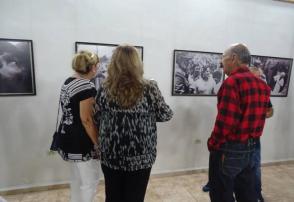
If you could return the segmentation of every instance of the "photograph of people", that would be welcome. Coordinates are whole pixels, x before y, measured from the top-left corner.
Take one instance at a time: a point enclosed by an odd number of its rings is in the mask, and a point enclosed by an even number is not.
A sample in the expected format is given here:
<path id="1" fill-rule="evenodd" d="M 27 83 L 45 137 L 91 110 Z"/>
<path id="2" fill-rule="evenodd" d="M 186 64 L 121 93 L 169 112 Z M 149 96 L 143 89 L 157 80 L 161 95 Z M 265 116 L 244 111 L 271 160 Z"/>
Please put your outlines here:
<path id="1" fill-rule="evenodd" d="M 254 66 L 258 68 L 262 71 L 261 78 L 266 81 L 266 83 L 270 86 L 271 90 L 271 96 L 287 96 L 291 71 L 292 64 L 293 60 L 288 58 L 281 58 L 262 56 L 252 56 L 251 59 L 251 66 Z"/>
<path id="2" fill-rule="evenodd" d="M 189 76 L 186 62 L 184 58 L 182 58 L 177 60 L 175 66 L 176 66 L 175 70 L 174 83 L 174 92 L 178 94 L 185 94 L 189 93 Z"/>
<path id="3" fill-rule="evenodd" d="M 194 92 L 197 94 L 213 94 L 215 93 L 216 83 L 213 77 L 212 76 L 211 71 L 209 67 L 203 67 L 201 71 L 200 76 L 196 81 L 195 83 L 195 87 Z"/>
<path id="4" fill-rule="evenodd" d="M 174 69 L 173 88 L 172 95 L 206 95 L 210 96 L 216 95 L 220 86 L 223 81 L 223 71 L 220 67 L 220 62 L 221 54 L 217 53 L 211 53 L 192 51 L 175 50 L 174 55 Z"/>
<path id="5" fill-rule="evenodd" d="M 285 72 L 277 71 L 277 73 L 273 78 L 275 82 L 274 89 L 272 91 L 273 94 L 279 94 L 284 86 L 285 84 L 285 78 L 286 74 Z"/>

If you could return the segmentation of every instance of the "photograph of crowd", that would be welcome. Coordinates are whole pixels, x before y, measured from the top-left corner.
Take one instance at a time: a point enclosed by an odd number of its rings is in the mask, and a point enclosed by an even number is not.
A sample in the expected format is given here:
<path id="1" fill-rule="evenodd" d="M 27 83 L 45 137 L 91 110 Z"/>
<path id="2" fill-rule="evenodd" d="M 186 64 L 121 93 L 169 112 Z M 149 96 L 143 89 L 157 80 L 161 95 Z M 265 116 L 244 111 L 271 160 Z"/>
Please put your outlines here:
<path id="1" fill-rule="evenodd" d="M 272 57 L 262 56 L 252 55 L 251 60 L 251 66 L 254 66 L 260 69 L 263 74 L 262 75 L 263 80 L 270 86 L 271 90 L 271 96 L 280 97 L 285 97 L 288 95 L 288 91 L 291 72 L 291 68 L 293 63 L 293 59 L 287 58 L 282 58 Z"/>
<path id="2" fill-rule="evenodd" d="M 100 62 L 100 66 L 94 79 L 93 78 L 93 82 L 95 86 L 97 90 L 101 85 L 102 81 L 107 77 L 107 68 L 112 56 L 112 54 L 114 50 L 118 45 L 119 44 L 108 44 L 98 43 L 80 42 L 76 42 L 75 45 L 75 51 L 78 52 L 84 50 L 90 51 L 97 54 L 99 56 Z M 143 47 L 141 46 L 134 46 L 137 48 L 138 52 L 142 59 L 143 61 Z"/>
<path id="3" fill-rule="evenodd" d="M 8 39 L 0 39 L 0 96 L 28 95 L 36 95 L 35 82 L 34 73 L 33 50 L 32 40 Z"/>
<path id="4" fill-rule="evenodd" d="M 172 95 L 179 95 L 186 96 L 184 95 L 193 96 L 215 96 L 217 93 L 223 81 L 224 77 L 223 70 L 220 66 L 222 54 L 218 53 L 204 52 L 194 51 L 178 50 L 174 50 L 173 76 L 173 82 Z"/>

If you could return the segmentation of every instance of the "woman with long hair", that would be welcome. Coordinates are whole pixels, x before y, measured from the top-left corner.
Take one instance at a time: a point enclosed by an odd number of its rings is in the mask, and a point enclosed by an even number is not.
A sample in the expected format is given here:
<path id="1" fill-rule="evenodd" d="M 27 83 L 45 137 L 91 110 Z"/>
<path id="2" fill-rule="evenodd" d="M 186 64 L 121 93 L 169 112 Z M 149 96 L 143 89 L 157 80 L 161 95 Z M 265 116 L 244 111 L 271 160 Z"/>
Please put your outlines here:
<path id="1" fill-rule="evenodd" d="M 108 70 L 108 76 L 104 83 L 98 91 L 96 99 L 98 113 L 101 154 L 101 162 L 105 180 L 105 184 L 106 202 L 143 202 L 152 166 L 155 161 L 156 155 L 157 133 L 156 122 L 168 121 L 172 118 L 173 112 L 165 102 L 155 81 L 143 79 L 143 64 L 135 47 L 126 45 L 117 47 L 114 52 Z"/>

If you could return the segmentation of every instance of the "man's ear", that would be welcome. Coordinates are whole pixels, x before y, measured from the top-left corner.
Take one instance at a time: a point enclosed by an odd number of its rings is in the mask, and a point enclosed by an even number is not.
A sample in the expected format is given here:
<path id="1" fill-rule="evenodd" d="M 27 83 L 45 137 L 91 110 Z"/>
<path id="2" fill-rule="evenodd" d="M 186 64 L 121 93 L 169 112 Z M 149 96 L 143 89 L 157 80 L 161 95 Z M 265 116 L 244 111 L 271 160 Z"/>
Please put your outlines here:
<path id="1" fill-rule="evenodd" d="M 231 56 L 231 60 L 233 64 L 238 65 L 240 65 L 240 63 L 239 59 L 237 55 L 233 53 Z"/>

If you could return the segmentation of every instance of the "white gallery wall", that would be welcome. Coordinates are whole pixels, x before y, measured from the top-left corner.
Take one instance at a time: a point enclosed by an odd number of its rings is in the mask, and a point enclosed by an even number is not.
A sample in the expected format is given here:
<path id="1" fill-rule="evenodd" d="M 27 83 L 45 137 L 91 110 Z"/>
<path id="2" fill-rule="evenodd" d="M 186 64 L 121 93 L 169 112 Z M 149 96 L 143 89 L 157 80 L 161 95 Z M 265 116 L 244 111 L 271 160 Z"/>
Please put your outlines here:
<path id="1" fill-rule="evenodd" d="M 158 157 L 152 173 L 160 173 L 208 168 L 208 154 L 206 143 L 212 129 L 216 113 L 216 97 L 191 97 L 171 96 L 173 49 L 182 49 L 200 51 L 221 52 L 230 44 L 237 42 L 246 43 L 253 54 L 269 56 L 294 58 L 294 4 L 284 3 L 268 0 L 122 0 L 0 0 L 0 38 L 27 39 L 33 40 L 35 71 L 37 96 L 0 97 L 0 191 L 18 188 L 63 183 L 68 181 L 69 171 L 66 164 L 58 155 L 50 156 L 47 153 L 55 126 L 59 91 L 62 83 L 67 76 L 71 75 L 71 59 L 74 53 L 74 42 L 79 41 L 102 43 L 128 43 L 144 47 L 144 65 L 146 77 L 156 79 L 163 94 L 175 113 L 174 117 L 170 122 L 158 124 Z M 294 114 L 294 76 L 293 70 L 287 98 L 271 98 L 275 111 L 274 117 L 267 121 L 262 140 L 262 162 L 270 162 L 294 159 L 294 126 L 293 122 Z"/>

